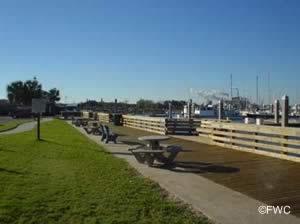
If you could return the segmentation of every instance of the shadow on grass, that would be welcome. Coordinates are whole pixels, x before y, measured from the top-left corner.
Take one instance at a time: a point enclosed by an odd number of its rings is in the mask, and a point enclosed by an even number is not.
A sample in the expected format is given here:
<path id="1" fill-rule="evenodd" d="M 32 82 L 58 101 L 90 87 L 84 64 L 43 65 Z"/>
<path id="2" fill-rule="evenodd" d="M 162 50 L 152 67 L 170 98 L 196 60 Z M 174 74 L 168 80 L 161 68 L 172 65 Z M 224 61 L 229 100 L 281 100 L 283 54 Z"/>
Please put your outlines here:
<path id="1" fill-rule="evenodd" d="M 168 165 L 161 166 L 160 168 L 171 170 L 171 171 L 181 173 L 194 173 L 198 174 L 209 173 L 225 173 L 223 174 L 230 173 L 235 173 L 240 171 L 240 169 L 235 167 L 223 166 L 213 164 L 209 163 L 199 162 L 189 162 L 181 161 L 177 161 L 173 163 Z"/>
<path id="2" fill-rule="evenodd" d="M 63 144 L 59 142 L 54 141 L 45 139 L 41 139 L 40 141 L 39 139 L 39 142 L 46 143 L 52 145 L 50 144 L 54 145 L 67 148 L 74 149 L 86 150 L 87 148 L 83 146 L 78 146 L 70 144 Z M 105 152 L 96 148 L 88 147 L 88 149 L 96 152 Z"/>
<path id="3" fill-rule="evenodd" d="M 16 151 L 5 148 L 0 148 L 0 151 L 5 152 L 16 152 Z"/>
<path id="4" fill-rule="evenodd" d="M 7 173 L 19 175 L 23 175 L 24 173 L 12 170 L 11 170 L 4 168 L 0 168 L 0 172 L 6 172 Z"/>

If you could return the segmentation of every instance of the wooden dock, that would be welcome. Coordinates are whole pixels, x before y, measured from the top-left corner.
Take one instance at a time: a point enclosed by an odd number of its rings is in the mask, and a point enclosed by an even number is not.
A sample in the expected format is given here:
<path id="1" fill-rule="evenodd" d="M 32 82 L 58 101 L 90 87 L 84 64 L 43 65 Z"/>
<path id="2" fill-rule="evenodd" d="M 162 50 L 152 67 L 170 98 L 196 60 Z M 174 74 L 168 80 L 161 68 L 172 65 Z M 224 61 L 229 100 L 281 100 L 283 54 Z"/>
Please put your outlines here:
<path id="1" fill-rule="evenodd" d="M 179 136 L 170 138 L 172 139 L 165 143 L 178 144 L 183 147 L 184 152 L 180 153 L 176 161 L 175 165 L 180 168 L 173 171 L 176 172 L 195 173 L 226 187 L 242 193 L 270 205 L 291 205 L 292 213 L 300 218 L 300 163 L 280 159 L 257 154 L 239 151 L 214 145 L 210 145 L 204 144 L 199 141 L 199 137 L 195 136 Z M 120 135 L 119 140 L 132 145 L 141 144 L 136 137 L 147 135 L 153 135 L 153 133 L 127 127 L 111 125 L 112 130 Z M 201 141 L 205 141 L 205 138 Z"/>

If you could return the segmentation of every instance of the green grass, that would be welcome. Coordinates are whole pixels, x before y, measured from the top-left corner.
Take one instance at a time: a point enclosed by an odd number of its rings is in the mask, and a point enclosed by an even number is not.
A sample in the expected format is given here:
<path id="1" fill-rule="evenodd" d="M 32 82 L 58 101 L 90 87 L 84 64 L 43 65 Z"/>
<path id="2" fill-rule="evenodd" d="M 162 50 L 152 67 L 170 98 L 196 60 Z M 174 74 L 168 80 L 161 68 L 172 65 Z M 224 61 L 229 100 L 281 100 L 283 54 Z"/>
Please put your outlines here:
<path id="1" fill-rule="evenodd" d="M 43 141 L 39 142 L 35 140 L 35 130 L 28 132 L 14 135 L 0 136 L 0 223 L 24 223 L 28 224 L 35 223 L 39 224 L 54 223 L 74 224 L 79 223 L 162 223 L 208 223 L 207 219 L 202 216 L 197 216 L 187 207 L 168 198 L 158 185 L 140 176 L 125 161 L 112 156 L 63 121 L 57 120 L 42 124 L 42 132 Z"/>
<path id="2" fill-rule="evenodd" d="M 2 124 L 0 124 L 0 132 L 1 132 L 13 129 L 20 125 L 28 122 L 33 121 L 33 119 L 15 119 L 13 120 L 12 120 Z"/>

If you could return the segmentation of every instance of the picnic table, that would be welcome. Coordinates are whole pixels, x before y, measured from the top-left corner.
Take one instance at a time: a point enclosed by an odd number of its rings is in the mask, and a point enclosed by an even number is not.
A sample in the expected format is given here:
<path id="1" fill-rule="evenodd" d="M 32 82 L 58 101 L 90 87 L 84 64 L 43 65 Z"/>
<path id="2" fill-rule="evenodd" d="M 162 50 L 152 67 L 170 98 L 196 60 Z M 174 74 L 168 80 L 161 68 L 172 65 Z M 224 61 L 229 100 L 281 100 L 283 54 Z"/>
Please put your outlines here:
<path id="1" fill-rule="evenodd" d="M 141 145 L 134 148 L 129 149 L 135 157 L 139 163 L 145 163 L 149 166 L 153 166 L 153 164 L 155 160 L 165 165 L 170 163 L 173 162 L 177 155 L 182 149 L 180 146 L 176 145 L 161 145 L 160 142 L 163 141 L 170 139 L 170 137 L 166 136 L 158 136 L 152 135 L 154 136 L 147 136 L 139 137 L 138 140 L 147 142 L 150 144 L 145 145 Z"/>
<path id="2" fill-rule="evenodd" d="M 100 123 L 101 124 L 99 121 L 89 121 L 88 124 L 88 126 L 91 131 L 91 133 L 96 134 L 98 133 L 99 134 Z"/>
<path id="3" fill-rule="evenodd" d="M 170 139 L 170 137 L 166 136 L 154 135 L 152 136 L 143 136 L 138 138 L 138 140 L 143 141 L 145 141 L 149 142 L 149 148 L 153 150 L 159 150 L 160 148 L 160 143 L 161 141 L 165 141 Z"/>
<path id="4" fill-rule="evenodd" d="M 80 117 L 72 117 L 72 124 L 76 125 L 77 126 L 85 125 L 84 126 L 87 124 L 88 120 L 88 119 Z"/>

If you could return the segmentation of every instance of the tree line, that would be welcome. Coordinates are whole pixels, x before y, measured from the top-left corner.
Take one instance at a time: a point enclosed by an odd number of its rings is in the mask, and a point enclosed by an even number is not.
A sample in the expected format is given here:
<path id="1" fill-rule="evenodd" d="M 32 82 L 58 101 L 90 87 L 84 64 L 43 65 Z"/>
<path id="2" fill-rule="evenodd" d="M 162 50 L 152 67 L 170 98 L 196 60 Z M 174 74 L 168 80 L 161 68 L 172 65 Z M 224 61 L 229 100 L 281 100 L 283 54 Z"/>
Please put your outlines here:
<path id="1" fill-rule="evenodd" d="M 168 100 L 160 102 L 156 102 L 151 100 L 143 99 L 141 99 L 137 101 L 136 106 L 138 111 L 143 112 L 160 111 L 164 111 L 169 109 L 169 105 L 171 102 L 173 110 L 183 110 L 184 106 L 185 104 L 186 106 L 186 101 L 180 100 Z"/>
<path id="2" fill-rule="evenodd" d="M 48 91 L 43 90 L 42 88 L 42 84 L 38 81 L 36 77 L 35 76 L 32 80 L 20 81 L 15 81 L 8 84 L 6 89 L 7 91 L 7 97 L 10 103 L 13 104 L 20 106 L 30 106 L 33 98 L 43 98 L 47 99 L 48 103 L 53 104 L 58 101 L 60 100 L 60 92 L 57 88 L 53 88 Z"/>
<path id="3" fill-rule="evenodd" d="M 146 113 L 163 113 L 167 110 L 169 109 L 169 105 L 171 102 L 173 110 L 183 110 L 184 106 L 186 103 L 185 101 L 171 100 L 169 100 L 158 102 L 146 99 L 140 99 L 134 104 L 130 104 L 127 102 L 118 102 L 117 104 L 117 108 L 118 112 L 129 113 L 137 113 L 141 114 Z M 79 108 L 82 110 L 90 110 L 99 111 L 110 112 L 114 112 L 115 108 L 115 103 L 113 102 L 108 102 L 91 100 L 87 100 L 87 101 L 79 104 Z"/>

